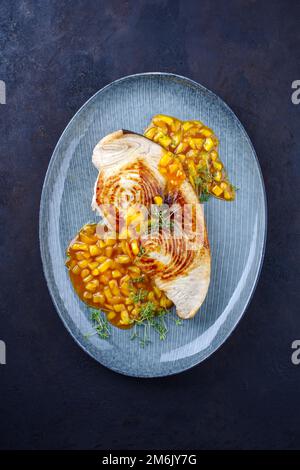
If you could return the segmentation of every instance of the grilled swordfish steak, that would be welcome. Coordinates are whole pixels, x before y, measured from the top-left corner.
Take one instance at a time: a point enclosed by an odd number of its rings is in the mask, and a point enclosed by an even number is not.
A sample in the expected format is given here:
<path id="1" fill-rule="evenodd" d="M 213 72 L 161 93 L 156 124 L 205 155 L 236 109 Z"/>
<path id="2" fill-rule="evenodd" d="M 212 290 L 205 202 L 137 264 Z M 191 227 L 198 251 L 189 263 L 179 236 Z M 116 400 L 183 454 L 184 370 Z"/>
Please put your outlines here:
<path id="1" fill-rule="evenodd" d="M 185 179 L 175 192 L 169 193 L 167 178 L 159 171 L 159 162 L 166 152 L 161 146 L 140 135 L 126 131 L 119 130 L 103 138 L 94 149 L 92 159 L 93 163 L 99 172 L 95 186 L 92 204 L 92 208 L 99 211 L 105 219 L 105 214 L 100 206 L 104 204 L 111 204 L 116 207 L 120 207 L 124 201 L 129 199 L 131 204 L 139 203 L 149 208 L 157 195 L 164 195 L 172 213 L 172 208 L 181 207 L 184 214 L 184 206 L 192 207 L 189 223 L 184 224 L 189 228 L 181 231 L 182 237 L 175 236 L 173 232 L 163 230 L 147 236 L 141 236 L 142 254 L 139 258 L 139 264 L 142 270 L 151 276 L 158 288 L 164 291 L 169 299 L 175 304 L 178 317 L 185 319 L 192 318 L 196 313 L 206 297 L 210 280 L 210 251 L 204 217 L 203 208 L 189 182 Z M 189 221 L 189 215 L 184 215 L 181 220 Z M 176 218 L 175 224 L 179 224 Z"/>

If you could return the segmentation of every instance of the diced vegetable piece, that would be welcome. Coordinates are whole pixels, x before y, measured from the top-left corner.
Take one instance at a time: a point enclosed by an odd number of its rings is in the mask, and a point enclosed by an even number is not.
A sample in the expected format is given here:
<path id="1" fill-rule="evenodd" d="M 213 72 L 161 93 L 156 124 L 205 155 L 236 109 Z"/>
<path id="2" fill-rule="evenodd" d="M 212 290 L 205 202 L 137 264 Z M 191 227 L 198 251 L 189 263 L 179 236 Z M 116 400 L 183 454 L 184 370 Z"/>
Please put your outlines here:
<path id="1" fill-rule="evenodd" d="M 89 248 L 87 244 L 79 242 L 75 242 L 71 247 L 72 250 L 77 251 L 89 251 Z"/>
<path id="2" fill-rule="evenodd" d="M 90 269 L 92 270 L 98 267 L 99 266 L 99 262 L 95 261 L 96 262 L 92 262 L 88 263 L 89 270 Z"/>
<path id="3" fill-rule="evenodd" d="M 85 259 L 82 260 L 78 262 L 78 266 L 82 269 L 87 267 L 89 263 L 89 261 Z"/>
<path id="4" fill-rule="evenodd" d="M 84 243 L 91 244 L 95 243 L 97 241 L 96 237 L 92 236 L 88 236 L 88 235 L 82 232 L 81 231 L 79 235 L 80 241 L 82 241 Z"/>
<path id="5" fill-rule="evenodd" d="M 107 260 L 103 262 L 103 263 L 99 265 L 98 269 L 100 273 L 104 273 L 107 270 L 112 266 L 112 260 L 110 259 L 105 259 Z"/>
<path id="6" fill-rule="evenodd" d="M 97 288 L 97 285 L 96 280 L 94 280 L 92 281 L 87 283 L 86 286 L 86 290 L 91 292 L 95 292 Z M 99 282 L 98 283 L 99 285 Z"/>
<path id="7" fill-rule="evenodd" d="M 145 132 L 145 136 L 150 139 L 152 140 L 156 133 L 157 133 L 157 129 L 154 127 L 153 127 L 149 129 Z"/>
<path id="8" fill-rule="evenodd" d="M 219 171 L 217 171 L 214 175 L 214 180 L 218 182 L 220 182 L 222 178 L 222 173 Z"/>
<path id="9" fill-rule="evenodd" d="M 134 255 L 137 255 L 139 252 L 139 247 L 137 241 L 138 240 L 135 240 L 131 242 L 131 248 Z"/>
<path id="10" fill-rule="evenodd" d="M 105 301 L 105 296 L 99 292 L 98 292 L 94 294 L 93 295 L 93 302 L 103 304 Z"/>
<path id="11" fill-rule="evenodd" d="M 166 167 L 171 163 L 172 159 L 171 155 L 169 153 L 165 153 L 165 155 L 163 155 L 163 156 L 160 160 L 159 165 L 163 167 Z"/>
<path id="12" fill-rule="evenodd" d="M 112 272 L 112 276 L 114 279 L 122 277 L 122 273 L 118 270 L 113 270 Z"/>
<path id="13" fill-rule="evenodd" d="M 85 291 L 84 290 L 83 297 L 83 298 L 87 300 L 92 299 L 93 296 L 91 292 Z"/>
<path id="14" fill-rule="evenodd" d="M 221 170 L 223 167 L 222 163 L 220 162 L 215 161 L 214 160 L 213 165 L 216 170 Z"/>
<path id="15" fill-rule="evenodd" d="M 84 278 L 88 275 L 90 274 L 90 270 L 88 269 L 83 269 L 81 272 L 81 277 Z"/>
<path id="16" fill-rule="evenodd" d="M 155 196 L 154 199 L 155 204 L 157 205 L 161 205 L 163 202 L 163 200 L 161 196 Z"/>
<path id="17" fill-rule="evenodd" d="M 72 272 L 76 275 L 80 274 L 81 270 L 79 266 L 77 265 L 76 265 L 72 268 Z"/>
<path id="18" fill-rule="evenodd" d="M 130 262 L 130 257 L 127 255 L 119 255 L 116 259 L 117 262 L 121 264 L 126 264 Z"/>
<path id="19" fill-rule="evenodd" d="M 123 304 L 116 304 L 118 305 L 114 305 L 113 307 L 116 312 L 123 312 L 121 311 L 125 310 L 125 305 Z"/>
<path id="20" fill-rule="evenodd" d="M 171 144 L 172 140 L 167 136 L 163 136 L 158 139 L 158 141 L 162 146 L 166 148 Z"/>
<path id="21" fill-rule="evenodd" d="M 206 138 L 206 139 L 203 145 L 203 147 L 204 147 L 206 151 L 210 151 L 214 146 L 214 144 L 213 140 L 210 137 Z"/>
<path id="22" fill-rule="evenodd" d="M 158 114 L 160 115 L 156 115 L 153 119 L 154 124 L 156 124 L 157 121 L 162 121 L 171 126 L 173 124 L 174 118 L 170 117 L 171 116 L 164 115 Z"/>
<path id="23" fill-rule="evenodd" d="M 110 321 L 114 319 L 116 316 L 117 315 L 113 312 L 109 312 L 107 315 L 108 320 L 110 320 Z"/>
<path id="24" fill-rule="evenodd" d="M 214 187 L 213 185 L 212 191 L 218 198 L 223 192 L 222 188 L 219 187 L 221 186 L 216 185 Z"/>

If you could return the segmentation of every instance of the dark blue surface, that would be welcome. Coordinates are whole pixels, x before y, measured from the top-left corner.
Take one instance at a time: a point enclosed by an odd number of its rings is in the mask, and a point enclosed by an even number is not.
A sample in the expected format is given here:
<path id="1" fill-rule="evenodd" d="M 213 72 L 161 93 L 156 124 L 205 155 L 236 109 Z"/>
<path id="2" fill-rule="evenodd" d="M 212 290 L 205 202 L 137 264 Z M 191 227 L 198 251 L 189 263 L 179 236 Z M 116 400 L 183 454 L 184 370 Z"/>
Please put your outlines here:
<path id="1" fill-rule="evenodd" d="M 0 105 L 1 297 L 0 338 L 7 343 L 7 365 L 0 367 L 0 448 L 99 448 L 300 448 L 300 417 L 299 400 L 300 368 L 291 364 L 291 341 L 300 338 L 299 257 L 299 131 L 300 107 L 291 103 L 291 82 L 300 78 L 300 3 L 296 1 L 129 1 L 22 1 L 2 0 L 0 4 L 0 78 L 7 83 L 7 105 Z M 232 108 L 245 126 L 257 152 L 265 179 L 269 208 L 269 230 L 265 263 L 257 290 L 246 315 L 225 345 L 206 362 L 181 375 L 163 379 L 138 380 L 118 375 L 102 367 L 82 352 L 65 330 L 51 302 L 42 272 L 38 242 L 38 212 L 42 183 L 52 151 L 62 131 L 77 109 L 97 90 L 111 81 L 124 75 L 145 71 L 166 71 L 185 75 L 201 83 L 221 96 Z"/>

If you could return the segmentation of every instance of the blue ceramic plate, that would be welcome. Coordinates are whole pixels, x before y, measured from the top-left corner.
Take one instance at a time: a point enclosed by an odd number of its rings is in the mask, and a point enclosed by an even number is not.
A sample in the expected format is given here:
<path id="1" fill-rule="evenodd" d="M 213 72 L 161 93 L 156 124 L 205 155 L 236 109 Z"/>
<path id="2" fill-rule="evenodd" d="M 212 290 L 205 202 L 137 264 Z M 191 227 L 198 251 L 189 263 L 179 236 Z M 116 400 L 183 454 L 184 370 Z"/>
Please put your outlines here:
<path id="1" fill-rule="evenodd" d="M 40 212 L 40 241 L 43 266 L 50 293 L 57 310 L 67 329 L 79 345 L 89 354 L 106 367 L 123 374 L 141 377 L 155 377 L 179 373 L 201 362 L 219 348 L 232 332 L 245 311 L 255 288 L 262 264 L 266 234 L 266 200 L 261 172 L 255 152 L 243 127 L 235 115 L 222 100 L 202 86 L 184 77 L 162 73 L 149 73 L 129 76 L 116 81 L 105 87 L 93 96 L 76 114 L 63 133 L 53 153 L 43 187 Z M 69 242 L 84 223 L 99 220 L 90 208 L 94 183 L 98 174 L 91 162 L 92 151 L 96 143 L 108 133 L 122 128 L 141 133 L 156 113 L 172 115 L 184 120 L 199 119 L 215 130 L 220 140 L 220 154 L 233 183 L 240 188 L 235 203 L 226 203 L 212 198 L 205 205 L 205 210 L 212 257 L 212 271 L 210 288 L 204 304 L 195 318 L 177 326 L 172 318 L 168 319 L 169 332 L 166 340 L 162 342 L 154 331 L 150 336 L 151 343 L 142 349 L 138 340 L 130 341 L 131 332 L 112 328 L 112 334 L 109 340 L 102 340 L 96 335 L 86 337 L 92 330 L 89 310 L 78 298 L 73 289 L 65 265 L 65 251 Z"/>

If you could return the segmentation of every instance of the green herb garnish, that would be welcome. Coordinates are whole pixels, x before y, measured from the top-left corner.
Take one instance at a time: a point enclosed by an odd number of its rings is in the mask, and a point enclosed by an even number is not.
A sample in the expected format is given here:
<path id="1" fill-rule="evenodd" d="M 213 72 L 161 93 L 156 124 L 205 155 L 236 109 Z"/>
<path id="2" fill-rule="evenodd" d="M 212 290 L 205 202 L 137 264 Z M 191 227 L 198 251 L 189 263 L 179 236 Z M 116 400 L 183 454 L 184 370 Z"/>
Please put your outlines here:
<path id="1" fill-rule="evenodd" d="M 144 275 L 141 276 L 136 278 L 131 279 L 131 282 L 134 283 L 138 283 L 143 282 L 145 278 L 144 279 Z"/>
<path id="2" fill-rule="evenodd" d="M 91 319 L 94 323 L 95 334 L 96 333 L 102 339 L 107 339 L 109 338 L 111 333 L 110 328 L 110 326 L 104 314 L 104 317 L 100 310 L 92 309 L 90 309 L 91 313 Z"/>
<path id="3" fill-rule="evenodd" d="M 131 295 L 131 297 L 134 303 L 138 303 L 143 301 L 146 297 L 148 293 L 149 292 L 143 289 L 139 289 L 135 292 L 132 292 Z"/>
<path id="4" fill-rule="evenodd" d="M 142 305 L 140 309 L 139 318 L 136 322 L 135 329 L 131 339 L 139 338 L 141 347 L 145 347 L 150 341 L 149 336 L 151 327 L 159 336 L 160 340 L 165 340 L 168 330 L 163 317 L 168 313 L 168 310 L 164 309 L 157 310 L 157 308 L 153 302 L 149 301 Z M 139 336 L 137 332 L 137 326 L 141 326 L 144 328 L 142 337 Z"/>
<path id="5" fill-rule="evenodd" d="M 210 199 L 211 195 L 207 190 L 208 189 L 204 189 L 204 191 L 203 189 L 199 197 L 200 204 L 201 203 L 207 202 Z"/>
<path id="6" fill-rule="evenodd" d="M 143 254 L 144 256 L 146 252 L 144 247 L 142 246 L 140 246 L 139 253 L 136 255 L 139 257 L 143 256 Z"/>
<path id="7" fill-rule="evenodd" d="M 151 342 L 150 339 L 150 330 L 153 329 L 158 334 L 161 341 L 165 340 L 168 332 L 168 328 L 165 322 L 165 317 L 169 312 L 169 310 L 162 308 L 158 309 L 153 302 L 148 301 L 141 304 L 140 309 L 139 317 L 135 322 L 130 340 L 138 339 L 141 347 L 144 347 Z M 111 328 L 109 323 L 106 318 L 105 314 L 102 311 L 91 308 L 91 319 L 94 324 L 94 332 L 84 336 L 87 338 L 95 334 L 96 334 L 102 339 L 107 340 L 111 334 Z M 148 292 L 140 288 L 132 297 L 135 303 L 139 303 L 144 299 Z M 174 319 L 176 325 L 182 325 L 182 320 L 178 319 Z M 137 327 L 142 327 L 143 331 L 141 336 L 139 335 Z"/>

